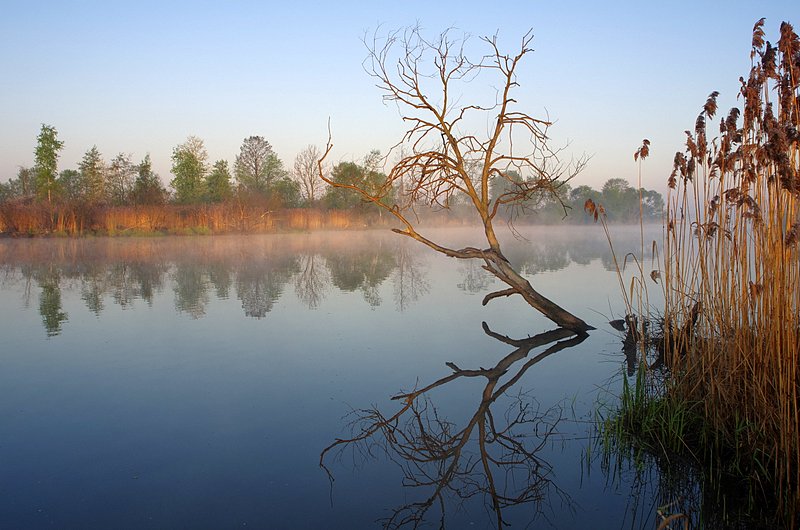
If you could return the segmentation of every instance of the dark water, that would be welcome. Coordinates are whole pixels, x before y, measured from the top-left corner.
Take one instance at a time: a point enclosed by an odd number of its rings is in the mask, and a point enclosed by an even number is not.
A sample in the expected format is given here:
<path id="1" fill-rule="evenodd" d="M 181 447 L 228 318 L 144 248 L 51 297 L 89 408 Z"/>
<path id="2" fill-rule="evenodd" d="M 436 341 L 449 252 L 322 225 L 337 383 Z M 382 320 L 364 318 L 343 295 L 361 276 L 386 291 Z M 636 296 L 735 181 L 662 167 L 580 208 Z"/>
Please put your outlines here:
<path id="1" fill-rule="evenodd" d="M 583 341 L 541 334 L 555 327 L 514 296 L 480 305 L 484 294 L 503 287 L 475 264 L 445 258 L 387 231 L 232 237 L 0 241 L 0 528 L 380 528 L 384 519 L 456 528 L 494 528 L 499 514 L 513 527 L 606 528 L 656 526 L 655 500 L 630 473 L 606 474 L 591 448 L 592 412 L 616 390 L 625 364 L 618 335 L 606 323 L 622 311 L 610 253 L 600 228 L 527 230 L 528 242 L 510 239 L 506 254 L 542 292 L 599 328 Z M 638 247 L 638 232 L 617 229 L 619 252 Z M 410 401 L 391 397 L 449 378 Z M 445 239 L 479 246 L 463 231 L 438 234 Z M 364 438 L 332 447 L 323 460 L 332 478 L 320 465 L 320 452 L 338 439 Z"/>

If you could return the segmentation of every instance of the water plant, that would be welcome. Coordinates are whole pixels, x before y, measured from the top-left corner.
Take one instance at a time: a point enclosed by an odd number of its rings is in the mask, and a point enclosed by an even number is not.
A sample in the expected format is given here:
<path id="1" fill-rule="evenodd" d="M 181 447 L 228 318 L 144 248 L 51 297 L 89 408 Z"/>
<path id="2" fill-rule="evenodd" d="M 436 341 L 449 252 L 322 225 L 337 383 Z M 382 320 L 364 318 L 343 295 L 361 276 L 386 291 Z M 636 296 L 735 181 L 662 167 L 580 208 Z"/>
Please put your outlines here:
<path id="1" fill-rule="evenodd" d="M 790 23 L 782 22 L 776 45 L 765 39 L 764 18 L 754 24 L 749 76 L 740 78 L 741 108 L 733 108 L 718 121 L 719 135 L 711 137 L 719 92 L 711 92 L 687 137 L 685 150 L 676 154 L 669 181 L 661 271 L 653 275 L 664 290 L 664 305 L 657 318 L 647 313 L 636 321 L 658 323 L 657 352 L 668 372 L 657 392 L 649 392 L 643 380 L 624 387 L 619 415 L 607 420 L 606 428 L 632 434 L 654 449 L 686 455 L 699 462 L 714 477 L 737 476 L 753 504 L 762 499 L 773 500 L 783 519 L 791 527 L 800 499 L 800 371 L 797 358 L 800 333 L 800 89 L 800 39 Z M 654 372 L 644 363 L 640 376 Z"/>

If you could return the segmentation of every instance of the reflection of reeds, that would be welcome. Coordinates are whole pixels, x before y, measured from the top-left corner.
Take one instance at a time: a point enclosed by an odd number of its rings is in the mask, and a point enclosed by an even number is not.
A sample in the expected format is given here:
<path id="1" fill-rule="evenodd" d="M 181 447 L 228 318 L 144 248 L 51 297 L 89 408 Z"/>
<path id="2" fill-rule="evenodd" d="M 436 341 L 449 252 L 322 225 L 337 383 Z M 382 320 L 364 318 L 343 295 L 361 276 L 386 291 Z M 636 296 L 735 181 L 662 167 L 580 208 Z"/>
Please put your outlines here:
<path id="1" fill-rule="evenodd" d="M 800 40 L 790 24 L 783 22 L 776 48 L 764 40 L 763 19 L 755 25 L 749 78 L 740 80 L 743 111 L 735 108 L 719 121 L 719 136 L 710 140 L 711 122 L 717 112 L 717 92 L 711 93 L 687 138 L 685 152 L 676 154 L 669 184 L 662 278 L 666 296 L 663 316 L 664 352 L 671 376 L 664 399 L 678 408 L 696 415 L 696 432 L 680 436 L 691 452 L 717 463 L 749 479 L 753 488 L 776 494 L 778 502 L 793 514 L 800 496 L 800 430 L 798 348 L 800 329 L 800 254 L 797 235 L 800 230 L 800 89 Z"/>

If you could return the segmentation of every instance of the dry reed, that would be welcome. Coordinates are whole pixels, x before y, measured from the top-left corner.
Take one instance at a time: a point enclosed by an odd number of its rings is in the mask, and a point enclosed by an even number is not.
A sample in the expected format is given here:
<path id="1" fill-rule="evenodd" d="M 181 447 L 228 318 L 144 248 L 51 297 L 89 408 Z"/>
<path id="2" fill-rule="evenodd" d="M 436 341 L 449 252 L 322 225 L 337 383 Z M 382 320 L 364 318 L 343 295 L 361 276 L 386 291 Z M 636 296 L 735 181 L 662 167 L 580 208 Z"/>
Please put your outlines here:
<path id="1" fill-rule="evenodd" d="M 76 235 L 211 234 L 240 233 L 265 233 L 285 231 L 352 229 L 390 226 L 390 220 L 377 214 L 337 210 L 324 210 L 307 208 L 272 210 L 257 204 L 248 204 L 235 202 L 186 206 L 166 205 L 109 207 L 80 204 L 52 204 L 27 201 L 14 201 L 0 204 L 0 232 L 15 235 L 43 235 L 47 234 Z"/>
<path id="2" fill-rule="evenodd" d="M 800 40 L 790 24 L 783 22 L 776 47 L 764 39 L 763 18 L 754 27 L 750 75 L 740 79 L 743 110 L 733 109 L 719 121 L 719 135 L 710 140 L 712 123 L 717 109 L 717 92 L 710 94 L 691 132 L 687 130 L 686 150 L 676 154 L 669 185 L 662 278 L 665 291 L 664 332 L 667 358 L 672 374 L 667 397 L 702 404 L 702 416 L 714 439 L 706 440 L 709 448 L 733 450 L 740 461 L 750 461 L 756 471 L 750 477 L 775 494 L 783 507 L 793 511 L 800 497 L 800 419 L 798 411 L 798 345 L 800 317 L 800 143 Z"/>

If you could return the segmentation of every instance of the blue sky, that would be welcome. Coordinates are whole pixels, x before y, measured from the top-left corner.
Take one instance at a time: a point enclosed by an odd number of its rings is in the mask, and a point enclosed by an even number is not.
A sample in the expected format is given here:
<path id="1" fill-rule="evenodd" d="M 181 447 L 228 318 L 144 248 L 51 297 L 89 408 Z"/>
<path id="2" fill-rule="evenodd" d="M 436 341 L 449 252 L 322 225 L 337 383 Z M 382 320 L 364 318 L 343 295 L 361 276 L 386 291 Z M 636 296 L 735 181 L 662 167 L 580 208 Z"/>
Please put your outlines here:
<path id="1" fill-rule="evenodd" d="M 432 35 L 450 27 L 477 37 L 498 33 L 502 47 L 512 52 L 527 29 L 533 29 L 535 50 L 521 67 L 517 95 L 521 110 L 557 120 L 551 135 L 556 146 L 569 142 L 568 155 L 589 154 L 593 159 L 574 183 L 599 187 L 607 178 L 622 177 L 635 184 L 637 170 L 632 155 L 644 137 L 651 139 L 651 158 L 646 162 L 643 186 L 662 190 L 674 156 L 711 90 L 719 90 L 721 111 L 735 104 L 739 76 L 747 73 L 752 25 L 765 16 L 767 39 L 775 41 L 781 20 L 800 24 L 796 0 L 761 2 L 594 2 L 512 1 L 495 4 L 468 1 L 340 2 L 201 2 L 27 1 L 3 0 L 0 29 L 0 182 L 16 175 L 18 166 L 32 166 L 36 137 L 42 123 L 54 125 L 65 144 L 59 169 L 74 168 L 86 150 L 96 145 L 107 160 L 124 151 L 137 161 L 149 153 L 162 180 L 169 183 L 170 152 L 190 134 L 203 138 L 211 160 L 233 161 L 245 136 L 264 135 L 289 168 L 297 152 L 308 144 L 325 145 L 329 117 L 335 145 L 331 161 L 359 159 L 372 148 L 386 152 L 401 136 L 404 129 L 395 106 L 387 106 L 362 67 L 366 51 L 361 37 L 377 28 L 393 29 L 417 24 Z"/>

